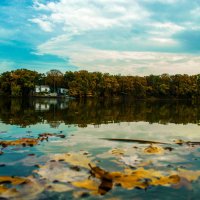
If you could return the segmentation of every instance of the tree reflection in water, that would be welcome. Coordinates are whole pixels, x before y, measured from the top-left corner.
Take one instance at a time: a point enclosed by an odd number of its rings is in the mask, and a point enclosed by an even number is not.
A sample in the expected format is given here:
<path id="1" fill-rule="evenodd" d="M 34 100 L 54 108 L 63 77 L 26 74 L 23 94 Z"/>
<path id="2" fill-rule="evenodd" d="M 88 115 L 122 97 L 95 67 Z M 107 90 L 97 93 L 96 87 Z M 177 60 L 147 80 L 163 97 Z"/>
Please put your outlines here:
<path id="1" fill-rule="evenodd" d="M 53 127 L 58 127 L 63 122 L 68 125 L 77 125 L 80 127 L 86 127 L 89 123 L 97 126 L 101 124 L 125 122 L 132 122 L 143 121 L 151 123 L 159 123 L 164 124 L 171 123 L 182 124 L 193 123 L 198 124 L 200 119 L 200 109 L 198 105 L 194 104 L 190 101 L 149 101 L 125 99 L 116 99 L 112 100 L 104 99 L 98 100 L 92 99 L 82 100 L 66 99 L 68 100 L 58 99 L 17 99 L 19 98 L 11 99 L 4 99 L 0 99 L 0 117 L 1 121 L 7 124 L 17 125 L 24 127 L 39 123 L 48 123 Z"/>

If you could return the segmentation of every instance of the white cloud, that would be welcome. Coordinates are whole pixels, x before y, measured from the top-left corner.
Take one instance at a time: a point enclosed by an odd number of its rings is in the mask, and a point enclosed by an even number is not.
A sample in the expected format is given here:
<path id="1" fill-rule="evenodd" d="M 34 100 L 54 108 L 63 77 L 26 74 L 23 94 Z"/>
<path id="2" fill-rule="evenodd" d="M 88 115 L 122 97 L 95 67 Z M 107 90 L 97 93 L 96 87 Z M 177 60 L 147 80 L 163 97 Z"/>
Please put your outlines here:
<path id="1" fill-rule="evenodd" d="M 48 21 L 43 19 L 36 18 L 34 19 L 28 20 L 39 25 L 41 29 L 47 32 L 51 32 L 53 29 L 52 30 L 52 26 L 51 22 Z"/>
<path id="2" fill-rule="evenodd" d="M 56 36 L 50 39 L 44 43 L 39 45 L 36 53 L 41 55 L 46 54 L 55 55 L 65 59 L 69 59 L 72 65 L 80 66 L 80 69 L 85 69 L 89 71 L 99 71 L 113 73 L 145 75 L 150 74 L 158 74 L 167 73 L 171 74 L 182 73 L 186 73 L 191 74 L 200 73 L 200 56 L 194 55 L 150 52 L 134 52 L 129 49 L 139 50 L 142 49 L 179 51 L 182 47 L 181 41 L 173 36 L 189 28 L 186 22 L 179 24 L 170 21 L 160 22 L 163 20 L 156 21 L 156 19 L 151 18 L 152 14 L 148 9 L 142 6 L 146 3 L 157 2 L 167 4 L 171 4 L 186 1 L 184 0 L 125 0 L 97 0 L 93 1 L 89 0 L 61 0 L 54 2 L 43 3 L 38 0 L 34 3 L 34 7 L 38 13 L 37 17 L 30 21 L 36 23 L 45 31 L 54 31 Z M 123 49 L 123 51 L 118 51 L 114 49 Z"/>
<path id="3" fill-rule="evenodd" d="M 89 0 L 61 0 L 58 2 L 51 2 L 44 4 L 35 1 L 35 9 L 41 12 L 41 11 L 48 12 L 44 20 L 44 15 L 32 19 L 32 21 L 38 23 L 43 29 L 43 23 L 47 23 L 57 25 L 62 25 L 64 31 L 76 33 L 79 33 L 90 30 L 101 29 L 107 28 L 115 26 L 128 26 L 132 25 L 135 21 L 139 21 L 149 16 L 151 14 L 140 6 L 138 2 L 130 0 L 125 1 L 117 0 L 110 0 L 109 2 L 104 0 L 89 1 Z"/>
<path id="4" fill-rule="evenodd" d="M 184 27 L 171 22 L 159 23 L 161 22 L 155 22 L 150 24 L 149 23 L 149 27 L 152 27 L 153 30 L 149 32 L 149 33 L 160 36 L 161 35 L 167 37 L 169 37 L 176 33 L 177 33 L 184 30 L 186 28 Z"/>
<path id="5" fill-rule="evenodd" d="M 170 46 L 175 45 L 173 46 L 177 45 L 177 41 L 170 38 L 162 38 L 156 37 L 158 38 L 154 37 L 156 38 L 152 37 L 151 40 L 158 43 L 157 44 L 157 45 L 161 44 L 162 46 L 164 44 L 166 46 Z"/>
<path id="6" fill-rule="evenodd" d="M 158 43 L 157 44 L 157 45 L 161 44 L 161 45 L 163 44 L 167 46 L 177 46 L 179 45 L 177 41 L 171 37 L 173 36 L 173 35 L 178 33 L 186 29 L 184 28 L 186 27 L 181 26 L 171 22 L 159 23 L 161 22 L 155 22 L 147 25 L 150 27 L 150 31 L 147 33 L 150 35 L 149 40 L 151 40 Z"/>
<path id="7" fill-rule="evenodd" d="M 80 66 L 80 69 L 85 69 L 89 71 L 95 71 L 108 72 L 114 74 L 119 74 L 117 73 L 126 74 L 137 75 L 160 74 L 167 73 L 171 74 L 182 73 L 193 74 L 200 73 L 200 56 L 196 56 L 184 54 L 161 53 L 155 52 L 144 52 L 122 51 L 117 51 L 101 50 L 78 44 L 71 43 L 63 34 L 62 36 L 52 39 L 43 44 L 38 47 L 38 54 L 49 54 L 58 56 L 64 58 L 69 58 L 72 65 Z"/>
<path id="8" fill-rule="evenodd" d="M 153 3 L 157 3 L 157 2 L 165 4 L 170 4 L 181 3 L 185 1 L 183 0 L 143 0 L 144 2 Z"/>

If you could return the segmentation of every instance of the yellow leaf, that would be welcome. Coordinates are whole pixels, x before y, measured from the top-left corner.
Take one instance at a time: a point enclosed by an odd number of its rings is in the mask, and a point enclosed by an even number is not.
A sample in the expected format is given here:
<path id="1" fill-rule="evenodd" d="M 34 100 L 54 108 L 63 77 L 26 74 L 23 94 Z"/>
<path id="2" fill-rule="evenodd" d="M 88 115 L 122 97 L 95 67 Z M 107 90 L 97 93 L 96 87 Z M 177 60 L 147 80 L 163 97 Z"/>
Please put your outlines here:
<path id="1" fill-rule="evenodd" d="M 150 146 L 144 149 L 144 152 L 148 154 L 160 154 L 164 153 L 164 149 L 162 147 L 153 145 L 150 145 Z"/>
<path id="2" fill-rule="evenodd" d="M 98 194 L 98 187 L 99 187 L 96 181 L 90 179 L 86 179 L 88 180 L 85 180 L 77 182 L 73 182 L 72 185 L 76 187 L 86 189 L 90 191 L 94 194 Z"/>
<path id="3" fill-rule="evenodd" d="M 78 153 L 66 153 L 64 154 L 56 154 L 51 158 L 57 161 L 61 160 L 75 166 L 77 166 L 89 169 L 88 163 L 92 163 L 91 159 L 85 155 Z"/>
<path id="4" fill-rule="evenodd" d="M 29 181 L 29 180 L 24 178 L 16 177 L 4 176 L 0 176 L 0 184 L 7 183 L 9 183 L 13 185 L 18 185 L 26 182 L 27 184 Z"/>

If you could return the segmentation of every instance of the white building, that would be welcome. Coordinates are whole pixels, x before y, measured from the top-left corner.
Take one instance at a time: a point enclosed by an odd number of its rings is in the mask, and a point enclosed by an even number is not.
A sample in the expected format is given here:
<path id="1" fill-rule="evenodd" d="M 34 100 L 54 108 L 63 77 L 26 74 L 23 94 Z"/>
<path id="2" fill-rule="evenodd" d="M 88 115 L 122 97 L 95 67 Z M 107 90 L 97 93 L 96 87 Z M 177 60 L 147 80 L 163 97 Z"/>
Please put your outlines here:
<path id="1" fill-rule="evenodd" d="M 46 85 L 36 85 L 35 88 L 35 93 L 49 93 L 50 91 L 50 87 Z"/>
<path id="2" fill-rule="evenodd" d="M 68 89 L 64 88 L 60 88 L 58 89 L 59 91 L 58 90 L 59 94 L 66 95 L 68 93 Z"/>

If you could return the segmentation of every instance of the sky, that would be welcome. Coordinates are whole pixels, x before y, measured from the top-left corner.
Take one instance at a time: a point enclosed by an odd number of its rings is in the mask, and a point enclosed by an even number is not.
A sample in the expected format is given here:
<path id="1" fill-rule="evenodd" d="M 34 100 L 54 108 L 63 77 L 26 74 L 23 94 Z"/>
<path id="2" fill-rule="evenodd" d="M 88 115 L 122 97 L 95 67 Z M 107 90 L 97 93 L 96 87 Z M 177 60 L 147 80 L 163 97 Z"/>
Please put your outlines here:
<path id="1" fill-rule="evenodd" d="M 97 71 L 113 74 L 132 75 L 168 74 L 196 74 L 200 73 L 200 0 L 94 0 L 0 0 L 0 73 L 21 68 L 25 68 L 42 72 L 46 72 L 52 69 L 57 69 L 63 72 L 80 70 Z"/>

